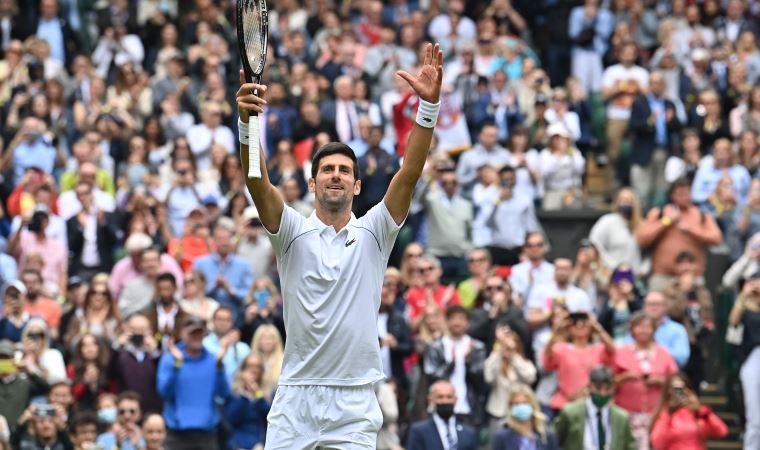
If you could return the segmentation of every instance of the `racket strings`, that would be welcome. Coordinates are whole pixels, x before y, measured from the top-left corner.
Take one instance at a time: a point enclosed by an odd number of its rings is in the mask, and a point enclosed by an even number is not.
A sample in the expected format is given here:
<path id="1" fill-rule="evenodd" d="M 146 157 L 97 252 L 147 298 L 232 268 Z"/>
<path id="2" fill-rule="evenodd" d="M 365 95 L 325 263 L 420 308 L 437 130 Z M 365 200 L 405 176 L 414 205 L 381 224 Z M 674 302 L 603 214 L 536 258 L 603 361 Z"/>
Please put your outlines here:
<path id="1" fill-rule="evenodd" d="M 262 11 L 258 0 L 250 0 L 244 9 L 242 17 L 243 23 L 243 30 L 246 53 L 247 58 L 251 68 L 256 74 L 260 74 L 263 70 L 264 62 L 263 60 L 265 40 L 263 26 Z"/>

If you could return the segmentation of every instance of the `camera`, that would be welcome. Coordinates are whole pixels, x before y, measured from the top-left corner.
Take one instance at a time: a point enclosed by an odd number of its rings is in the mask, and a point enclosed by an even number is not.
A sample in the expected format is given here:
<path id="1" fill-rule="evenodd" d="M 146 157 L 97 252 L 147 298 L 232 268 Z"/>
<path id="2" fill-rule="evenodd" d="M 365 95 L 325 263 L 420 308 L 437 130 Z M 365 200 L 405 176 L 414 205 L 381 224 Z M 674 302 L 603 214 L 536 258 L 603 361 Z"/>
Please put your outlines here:
<path id="1" fill-rule="evenodd" d="M 35 416 L 40 417 L 56 417 L 56 410 L 54 406 L 50 404 L 37 404 L 34 408 L 34 412 Z"/>
<path id="2" fill-rule="evenodd" d="M 131 344 L 135 347 L 139 348 L 143 346 L 145 341 L 145 336 L 141 334 L 135 334 L 130 336 L 129 340 Z"/>
<path id="3" fill-rule="evenodd" d="M 30 232 L 43 232 L 43 219 L 47 215 L 43 212 L 35 212 L 32 216 L 30 221 L 27 227 Z"/>
<path id="4" fill-rule="evenodd" d="M 584 321 L 588 321 L 589 320 L 589 316 L 587 312 L 574 312 L 569 314 L 569 317 L 572 322 Z"/>

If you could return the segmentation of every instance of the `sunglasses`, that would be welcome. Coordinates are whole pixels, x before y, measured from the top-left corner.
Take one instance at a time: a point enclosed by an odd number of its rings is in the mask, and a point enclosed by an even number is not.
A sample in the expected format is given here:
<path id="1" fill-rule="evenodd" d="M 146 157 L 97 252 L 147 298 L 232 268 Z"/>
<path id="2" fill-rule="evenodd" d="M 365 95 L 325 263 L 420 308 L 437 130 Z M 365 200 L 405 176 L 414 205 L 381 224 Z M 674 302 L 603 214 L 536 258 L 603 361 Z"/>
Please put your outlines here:
<path id="1" fill-rule="evenodd" d="M 543 247 L 545 243 L 541 242 L 539 243 L 526 243 L 525 246 L 527 248 L 536 248 Z"/>
<path id="2" fill-rule="evenodd" d="M 416 272 L 419 273 L 426 273 L 430 272 L 434 269 L 431 265 L 431 267 L 427 267 L 421 268 L 416 269 Z"/>
<path id="3" fill-rule="evenodd" d="M 422 256 L 422 253 L 409 253 L 405 255 L 405 258 L 418 258 Z"/>
<path id="4" fill-rule="evenodd" d="M 120 415 L 124 415 L 128 414 L 133 415 L 137 414 L 137 410 L 135 409 L 118 409 L 118 414 Z"/>
<path id="5" fill-rule="evenodd" d="M 469 258 L 469 262 L 472 263 L 485 262 L 489 259 L 485 257 L 481 257 L 479 258 Z"/>
<path id="6" fill-rule="evenodd" d="M 38 340 L 40 340 L 44 338 L 45 336 L 46 335 L 42 332 L 32 332 L 27 335 L 29 339 Z"/>
<path id="7" fill-rule="evenodd" d="M 192 278 L 187 278 L 183 281 L 185 281 L 185 284 L 191 283 L 195 283 L 196 281 L 196 279 Z"/>
<path id="8" fill-rule="evenodd" d="M 505 287 L 498 285 L 500 286 L 493 285 L 495 286 L 487 286 L 483 289 L 487 292 L 494 291 L 494 290 L 498 291 L 502 291 L 504 288 Z"/>
<path id="9" fill-rule="evenodd" d="M 95 295 L 104 295 L 104 296 L 108 294 L 108 292 L 104 290 L 94 290 L 93 293 Z"/>

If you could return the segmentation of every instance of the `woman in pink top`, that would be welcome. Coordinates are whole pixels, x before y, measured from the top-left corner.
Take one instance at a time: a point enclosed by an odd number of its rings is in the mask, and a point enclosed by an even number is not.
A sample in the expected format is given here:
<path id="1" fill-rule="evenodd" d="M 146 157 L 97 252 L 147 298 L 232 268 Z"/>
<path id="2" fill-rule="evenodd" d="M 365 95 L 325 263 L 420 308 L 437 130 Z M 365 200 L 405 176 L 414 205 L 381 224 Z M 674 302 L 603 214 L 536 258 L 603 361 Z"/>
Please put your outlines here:
<path id="1" fill-rule="evenodd" d="M 662 388 L 669 376 L 677 372 L 677 365 L 668 351 L 654 342 L 654 320 L 641 311 L 633 315 L 630 322 L 630 329 L 634 340 L 632 344 L 623 345 L 616 350 L 614 364 L 617 388 L 615 399 L 615 404 L 623 408 L 629 412 L 632 430 L 641 450 L 648 450 L 649 428 L 652 414 L 658 406 L 661 396 Z"/>
<path id="2" fill-rule="evenodd" d="M 708 437 L 721 438 L 727 434 L 727 426 L 708 406 L 700 404 L 697 396 L 690 386 L 686 378 L 683 374 L 678 373 L 670 377 L 663 391 L 662 401 L 658 412 L 654 414 L 654 424 L 652 428 L 650 439 L 653 447 L 659 450 L 705 450 L 705 441 Z"/>
<path id="3" fill-rule="evenodd" d="M 615 350 L 614 343 L 611 338 L 598 323 L 595 318 L 586 312 L 571 313 L 560 333 L 555 333 L 547 344 L 544 354 L 544 369 L 548 371 L 557 371 L 558 387 L 548 406 L 556 410 L 563 408 L 566 403 L 581 397 L 585 395 L 585 389 L 589 382 L 589 374 L 594 367 L 600 364 L 611 365 Z M 591 342 L 595 334 L 600 337 L 600 342 Z"/>

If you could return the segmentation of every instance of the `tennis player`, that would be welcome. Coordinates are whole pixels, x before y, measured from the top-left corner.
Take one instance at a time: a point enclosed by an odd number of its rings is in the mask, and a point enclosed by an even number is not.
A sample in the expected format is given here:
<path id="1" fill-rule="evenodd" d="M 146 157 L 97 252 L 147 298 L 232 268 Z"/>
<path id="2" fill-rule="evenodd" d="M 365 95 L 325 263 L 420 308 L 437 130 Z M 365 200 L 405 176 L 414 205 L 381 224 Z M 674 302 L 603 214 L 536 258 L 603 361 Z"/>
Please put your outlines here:
<path id="1" fill-rule="evenodd" d="M 282 195 L 269 181 L 262 153 L 261 178 L 247 178 L 247 185 L 276 253 L 284 301 L 284 318 L 287 335 L 281 377 L 268 419 L 268 429 L 265 449 L 309 450 L 316 449 L 374 449 L 383 418 L 372 385 L 384 378 L 376 326 L 385 267 L 399 230 L 407 215 L 415 186 L 422 172 L 439 112 L 443 57 L 439 45 L 427 44 L 423 64 L 416 75 L 401 71 L 396 74 L 407 82 L 420 98 L 416 124 L 410 134 L 403 164 L 392 180 L 383 200 L 359 219 L 352 214 L 353 197 L 360 193 L 361 185 L 356 156 L 349 146 L 338 142 L 326 144 L 314 153 L 309 189 L 316 197 L 315 212 L 306 218 L 284 204 Z M 249 111 L 261 112 L 265 101 L 251 93 L 255 88 L 264 93 L 266 86 L 246 82 L 241 70 L 241 86 L 236 95 L 240 117 L 240 152 L 244 174 L 249 170 L 247 142 L 255 137 L 246 135 Z"/>

